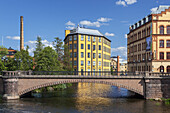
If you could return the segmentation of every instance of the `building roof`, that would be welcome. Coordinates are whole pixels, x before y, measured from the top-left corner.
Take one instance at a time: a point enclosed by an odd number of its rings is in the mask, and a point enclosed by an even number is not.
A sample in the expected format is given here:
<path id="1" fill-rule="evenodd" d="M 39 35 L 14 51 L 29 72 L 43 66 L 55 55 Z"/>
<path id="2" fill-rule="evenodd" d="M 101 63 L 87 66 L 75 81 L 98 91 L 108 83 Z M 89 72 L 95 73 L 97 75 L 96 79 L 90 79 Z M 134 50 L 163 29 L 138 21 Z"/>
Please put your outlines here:
<path id="1" fill-rule="evenodd" d="M 78 27 L 72 30 L 70 30 L 70 34 L 67 35 L 76 34 L 84 34 L 96 36 L 100 36 L 104 37 L 111 42 L 112 41 L 107 38 L 105 37 L 107 36 L 105 36 L 100 32 L 98 30 L 92 29 L 87 28 L 79 27 L 79 24 Z"/>
<path id="2" fill-rule="evenodd" d="M 164 11 L 170 7 L 169 5 L 159 5 L 161 6 L 157 7 L 158 8 L 150 13 L 152 14 L 159 14 L 163 11 Z"/>
<path id="3" fill-rule="evenodd" d="M 151 19 L 151 15 L 152 14 L 159 14 L 163 11 L 164 11 L 169 8 L 170 8 L 170 6 L 166 5 L 159 5 L 161 6 L 157 7 L 158 8 L 154 10 L 151 12 L 152 13 L 148 15 L 149 16 L 146 16 L 141 20 L 134 24 L 130 26 L 130 31 L 133 30 L 134 30 L 139 27 L 143 25 L 148 22 L 150 22 L 152 18 Z"/>
<path id="4" fill-rule="evenodd" d="M 72 32 L 70 34 L 78 33 L 81 34 L 87 34 L 91 35 L 104 36 L 104 35 L 97 30 L 93 29 L 83 28 L 78 26 L 78 27 L 70 31 Z"/>

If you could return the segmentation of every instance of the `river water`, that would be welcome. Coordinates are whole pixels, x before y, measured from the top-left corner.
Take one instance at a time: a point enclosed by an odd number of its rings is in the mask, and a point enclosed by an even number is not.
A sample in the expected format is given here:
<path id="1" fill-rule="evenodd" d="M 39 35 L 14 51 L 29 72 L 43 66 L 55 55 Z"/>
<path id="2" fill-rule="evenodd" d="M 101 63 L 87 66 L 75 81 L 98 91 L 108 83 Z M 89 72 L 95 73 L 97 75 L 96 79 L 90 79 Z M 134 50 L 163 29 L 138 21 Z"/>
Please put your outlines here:
<path id="1" fill-rule="evenodd" d="M 18 100 L 6 101 L 0 101 L 0 113 L 170 113 L 170 105 L 165 105 L 164 103 L 155 101 L 147 100 L 141 99 L 143 98 L 138 98 L 131 92 L 125 89 L 113 86 L 101 84 L 87 83 L 77 83 L 79 84 L 75 84 L 71 87 L 63 91 L 58 91 L 56 97 L 48 97 L 48 93 L 43 95 L 47 95 L 47 97 L 45 98 L 22 98 Z"/>

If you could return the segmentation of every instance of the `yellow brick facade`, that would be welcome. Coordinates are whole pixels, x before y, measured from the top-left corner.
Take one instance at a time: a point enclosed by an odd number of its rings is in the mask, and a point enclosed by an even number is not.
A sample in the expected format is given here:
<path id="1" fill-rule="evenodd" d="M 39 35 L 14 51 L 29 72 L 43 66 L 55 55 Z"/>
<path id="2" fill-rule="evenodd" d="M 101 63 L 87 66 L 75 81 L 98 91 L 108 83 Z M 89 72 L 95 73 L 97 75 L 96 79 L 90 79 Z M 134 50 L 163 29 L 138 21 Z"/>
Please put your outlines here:
<path id="1" fill-rule="evenodd" d="M 69 33 L 67 30 L 66 36 L 64 42 L 69 46 L 70 56 L 70 60 L 72 63 L 72 64 L 74 71 L 110 71 L 110 64 L 111 46 L 110 48 L 111 41 L 105 37 L 104 36 L 100 36 L 88 34 L 73 33 Z M 74 55 L 76 52 L 77 56 L 75 57 Z M 78 46 L 74 47 L 75 43 Z M 100 47 L 100 51 L 99 49 Z M 75 37 L 77 38 L 74 38 Z M 73 39 L 70 39 L 71 38 Z"/>

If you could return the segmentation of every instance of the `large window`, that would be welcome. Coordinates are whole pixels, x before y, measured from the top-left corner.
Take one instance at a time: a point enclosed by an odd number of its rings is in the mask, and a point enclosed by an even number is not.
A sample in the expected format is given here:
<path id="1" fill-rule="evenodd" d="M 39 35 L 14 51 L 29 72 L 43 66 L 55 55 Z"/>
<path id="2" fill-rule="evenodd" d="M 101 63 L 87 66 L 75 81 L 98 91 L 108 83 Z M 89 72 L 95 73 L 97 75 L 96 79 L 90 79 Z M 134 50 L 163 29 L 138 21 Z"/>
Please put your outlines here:
<path id="1" fill-rule="evenodd" d="M 101 66 L 101 61 L 99 61 L 99 66 Z"/>
<path id="2" fill-rule="evenodd" d="M 160 72 L 164 72 L 164 66 L 160 66 Z"/>
<path id="3" fill-rule="evenodd" d="M 93 50 L 95 50 L 95 45 L 93 45 Z"/>
<path id="4" fill-rule="evenodd" d="M 167 34 L 170 34 L 170 26 L 167 26 Z"/>
<path id="5" fill-rule="evenodd" d="M 76 49 L 76 44 L 74 44 L 74 49 Z"/>
<path id="6" fill-rule="evenodd" d="M 160 52 L 160 59 L 163 60 L 164 58 L 164 52 Z"/>
<path id="7" fill-rule="evenodd" d="M 96 41 L 94 35 L 93 38 L 93 42 L 95 42 Z"/>
<path id="8" fill-rule="evenodd" d="M 81 58 L 85 57 L 84 56 L 84 53 L 82 51 L 81 53 Z"/>
<path id="9" fill-rule="evenodd" d="M 88 53 L 88 58 L 90 58 L 90 53 Z"/>
<path id="10" fill-rule="evenodd" d="M 99 45 L 99 50 L 101 50 L 101 45 Z"/>
<path id="11" fill-rule="evenodd" d="M 99 58 L 101 58 L 101 53 L 99 53 Z"/>
<path id="12" fill-rule="evenodd" d="M 90 41 L 90 36 L 88 36 L 88 41 Z"/>
<path id="13" fill-rule="evenodd" d="M 72 49 L 72 44 L 70 44 L 70 48 L 68 49 Z"/>
<path id="14" fill-rule="evenodd" d="M 77 57 L 77 55 L 75 51 L 74 53 L 74 57 Z"/>
<path id="15" fill-rule="evenodd" d="M 84 35 L 81 35 L 81 41 L 85 40 L 84 39 Z"/>
<path id="16" fill-rule="evenodd" d="M 72 36 L 69 36 L 69 41 L 72 41 Z"/>
<path id="17" fill-rule="evenodd" d="M 160 48 L 164 48 L 164 40 L 160 40 Z"/>
<path id="18" fill-rule="evenodd" d="M 170 52 L 167 52 L 167 59 L 170 59 Z"/>
<path id="19" fill-rule="evenodd" d="M 88 61 L 88 66 L 90 66 L 90 61 Z"/>
<path id="20" fill-rule="evenodd" d="M 76 66 L 76 60 L 74 60 L 74 66 Z"/>
<path id="21" fill-rule="evenodd" d="M 77 40 L 77 35 L 74 35 L 74 40 Z"/>
<path id="22" fill-rule="evenodd" d="M 81 61 L 81 66 L 85 65 L 84 64 L 84 61 Z"/>
<path id="23" fill-rule="evenodd" d="M 99 42 L 101 42 L 101 37 L 99 37 Z"/>
<path id="24" fill-rule="evenodd" d="M 160 26 L 160 34 L 164 34 L 164 26 Z"/>
<path id="25" fill-rule="evenodd" d="M 95 58 L 95 53 L 93 53 L 93 58 Z"/>
<path id="26" fill-rule="evenodd" d="M 170 66 L 167 66 L 167 73 L 170 73 Z"/>
<path id="27" fill-rule="evenodd" d="M 90 44 L 88 44 L 88 48 L 90 51 Z"/>
<path id="28" fill-rule="evenodd" d="M 95 66 L 95 61 L 93 61 L 93 66 Z"/>
<path id="29" fill-rule="evenodd" d="M 72 53 L 70 53 L 70 58 L 72 58 Z"/>
<path id="30" fill-rule="evenodd" d="M 166 47 L 170 48 L 170 40 L 167 40 L 166 43 Z"/>
<path id="31" fill-rule="evenodd" d="M 84 44 L 81 44 L 81 49 L 84 49 Z"/>

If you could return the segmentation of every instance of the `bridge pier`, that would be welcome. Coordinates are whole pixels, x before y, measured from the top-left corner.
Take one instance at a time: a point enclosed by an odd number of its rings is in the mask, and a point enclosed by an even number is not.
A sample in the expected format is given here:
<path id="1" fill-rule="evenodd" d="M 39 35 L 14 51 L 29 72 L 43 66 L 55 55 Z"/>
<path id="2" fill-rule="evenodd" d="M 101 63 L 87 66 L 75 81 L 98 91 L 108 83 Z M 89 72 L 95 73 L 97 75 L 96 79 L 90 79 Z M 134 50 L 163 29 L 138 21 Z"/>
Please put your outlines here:
<path id="1" fill-rule="evenodd" d="M 18 78 L 4 78 L 3 80 L 3 84 L 4 92 L 3 99 L 7 100 L 18 99 L 19 99 L 18 90 Z"/>

